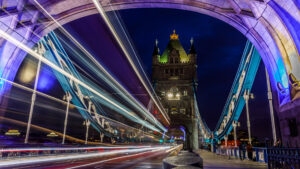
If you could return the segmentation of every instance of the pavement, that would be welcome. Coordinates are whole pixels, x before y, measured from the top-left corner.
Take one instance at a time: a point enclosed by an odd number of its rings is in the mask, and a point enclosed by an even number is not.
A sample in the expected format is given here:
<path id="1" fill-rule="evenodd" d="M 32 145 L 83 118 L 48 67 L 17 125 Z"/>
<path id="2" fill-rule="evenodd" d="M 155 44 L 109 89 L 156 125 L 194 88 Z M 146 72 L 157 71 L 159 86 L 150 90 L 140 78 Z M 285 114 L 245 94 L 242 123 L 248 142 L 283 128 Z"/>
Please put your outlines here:
<path id="1" fill-rule="evenodd" d="M 214 153 L 209 152 L 205 150 L 197 150 L 199 151 L 195 151 L 203 158 L 203 163 L 204 169 L 266 169 L 267 167 L 268 166 L 264 163 L 247 160 L 243 160 L 237 159 L 231 157 L 230 160 L 228 156 L 220 155 L 218 155 Z"/>

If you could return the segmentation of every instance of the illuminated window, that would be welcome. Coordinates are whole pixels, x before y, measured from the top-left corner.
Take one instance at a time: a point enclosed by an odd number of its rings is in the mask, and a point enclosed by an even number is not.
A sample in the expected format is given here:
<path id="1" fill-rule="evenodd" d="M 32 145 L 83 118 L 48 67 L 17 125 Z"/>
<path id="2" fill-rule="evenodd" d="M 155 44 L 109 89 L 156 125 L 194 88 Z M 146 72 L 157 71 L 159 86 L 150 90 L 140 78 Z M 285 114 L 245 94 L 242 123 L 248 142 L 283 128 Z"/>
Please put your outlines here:
<path id="1" fill-rule="evenodd" d="M 161 96 L 165 96 L 165 91 L 161 91 Z"/>
<path id="2" fill-rule="evenodd" d="M 171 111 L 171 113 L 172 115 L 177 114 L 177 111 Z"/>
<path id="3" fill-rule="evenodd" d="M 184 90 L 183 95 L 186 96 L 187 96 L 187 90 Z"/>
<path id="4" fill-rule="evenodd" d="M 180 111 L 181 114 L 185 114 L 185 108 L 181 108 Z"/>

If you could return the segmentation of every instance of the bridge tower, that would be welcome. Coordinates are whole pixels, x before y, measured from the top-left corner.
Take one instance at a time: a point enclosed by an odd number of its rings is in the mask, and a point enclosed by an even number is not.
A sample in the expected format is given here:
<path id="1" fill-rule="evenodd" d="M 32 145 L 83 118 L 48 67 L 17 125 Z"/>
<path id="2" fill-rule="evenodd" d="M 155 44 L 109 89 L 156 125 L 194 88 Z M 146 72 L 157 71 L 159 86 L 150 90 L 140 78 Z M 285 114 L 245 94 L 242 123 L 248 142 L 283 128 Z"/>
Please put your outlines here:
<path id="1" fill-rule="evenodd" d="M 153 53 L 152 64 L 152 79 L 156 93 L 160 100 L 165 110 L 168 114 L 171 120 L 171 124 L 168 131 L 168 135 L 178 139 L 185 136 L 184 147 L 186 149 L 198 149 L 198 126 L 194 108 L 193 85 L 197 82 L 196 63 L 196 59 L 197 55 L 194 47 L 193 40 L 191 40 L 191 45 L 188 53 L 186 53 L 179 40 L 179 35 L 176 34 L 174 29 L 167 46 L 161 56 L 156 40 L 156 42 Z"/>

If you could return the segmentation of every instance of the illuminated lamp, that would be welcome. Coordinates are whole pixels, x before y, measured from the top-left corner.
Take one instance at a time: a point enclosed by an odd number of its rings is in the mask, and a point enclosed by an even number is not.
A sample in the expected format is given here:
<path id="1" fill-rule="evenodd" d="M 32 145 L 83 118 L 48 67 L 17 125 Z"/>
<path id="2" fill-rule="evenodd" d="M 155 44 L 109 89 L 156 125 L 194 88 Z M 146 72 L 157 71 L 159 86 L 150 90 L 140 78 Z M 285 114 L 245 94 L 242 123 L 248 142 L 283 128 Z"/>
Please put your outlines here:
<path id="1" fill-rule="evenodd" d="M 173 97 L 173 93 L 168 93 L 168 97 L 171 98 Z"/>
<path id="2" fill-rule="evenodd" d="M 176 97 L 180 97 L 180 94 L 178 93 L 177 92 Z"/>
<path id="3" fill-rule="evenodd" d="M 14 136 L 19 136 L 20 134 L 21 133 L 17 130 L 8 130 L 5 134 L 5 135 Z"/>
<path id="4" fill-rule="evenodd" d="M 52 132 L 48 134 L 47 133 L 47 137 L 57 137 L 58 135 L 56 133 Z"/>

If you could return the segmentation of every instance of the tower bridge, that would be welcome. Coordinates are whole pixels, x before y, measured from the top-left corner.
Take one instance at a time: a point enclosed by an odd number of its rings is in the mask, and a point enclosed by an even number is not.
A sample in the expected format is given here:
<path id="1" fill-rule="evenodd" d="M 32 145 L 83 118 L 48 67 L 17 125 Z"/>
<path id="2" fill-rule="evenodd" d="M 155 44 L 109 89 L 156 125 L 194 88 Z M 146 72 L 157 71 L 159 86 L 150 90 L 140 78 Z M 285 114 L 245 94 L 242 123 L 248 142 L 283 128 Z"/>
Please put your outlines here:
<path id="1" fill-rule="evenodd" d="M 107 0 L 102 1 L 94 0 L 77 1 L 71 0 L 16 0 L 10 1 L 2 0 L 0 14 L 0 118 L 1 130 L 8 128 L 18 128 L 18 130 L 11 129 L 1 133 L 1 143 L 3 147 L 0 158 L 0 167 L 24 166 L 38 164 L 36 168 L 42 168 L 49 165 L 53 167 L 76 168 L 99 166 L 126 168 L 134 166 L 136 162 L 145 161 L 153 164 L 162 163 L 163 158 L 176 155 L 181 148 L 199 154 L 204 159 L 204 167 L 222 165 L 233 168 L 227 161 L 233 158 L 250 159 L 245 162 L 235 162 L 246 167 L 260 168 L 299 167 L 298 146 L 300 139 L 299 119 L 300 95 L 300 60 L 299 52 L 300 46 L 299 31 L 300 5 L 297 0 L 251 0 L 247 1 L 237 0 L 216 1 L 210 0 L 188 0 L 184 1 L 174 0 L 133 1 Z M 202 55 L 196 52 L 195 43 L 192 38 L 188 51 L 181 45 L 180 34 L 174 30 L 165 49 L 161 52 L 158 46 L 159 38 L 155 43 L 152 55 L 152 78 L 148 77 L 126 30 L 115 12 L 119 10 L 137 8 L 169 8 L 195 12 L 211 16 L 232 26 L 242 33 L 248 39 L 233 84 L 218 122 L 214 130 L 208 127 L 203 116 L 197 92 L 197 84 L 202 80 L 197 78 L 197 60 Z M 249 110 L 249 101 L 252 97 L 251 91 L 261 59 L 265 64 L 271 124 L 265 124 L 272 126 L 272 141 L 266 142 L 265 147 L 252 147 L 251 122 L 251 110 Z M 104 47 L 102 57 L 108 55 L 117 61 L 107 61 L 91 52 L 85 46 L 65 25 L 70 22 L 95 14 L 99 15 L 99 22 L 104 28 L 98 32 L 102 35 L 101 43 Z M 242 111 L 245 107 L 247 116 L 248 152 L 238 143 L 237 129 Z M 109 163 L 122 159 L 134 159 L 135 163 Z M 208 151 L 219 154 L 217 163 L 213 165 L 209 161 L 216 156 Z M 231 132 L 234 136 L 234 145 L 229 146 L 228 141 Z M 46 87 L 52 88 L 52 93 L 42 90 L 41 83 Z M 44 79 L 45 69 L 52 78 Z M 283 155 L 281 151 L 287 152 L 296 158 Z M 49 164 L 54 161 L 61 161 L 57 166 Z M 78 163 L 64 164 L 68 160 L 73 160 Z M 280 125 L 276 125 L 275 116 L 278 116 Z M 58 86 L 52 87 L 49 81 L 55 82 Z M 255 150 L 254 158 L 248 153 Z M 276 132 L 280 127 L 280 135 Z M 24 159 L 16 161 L 16 157 Z M 18 137 L 7 136 L 16 134 Z M 186 152 L 181 152 L 178 157 Z"/>

